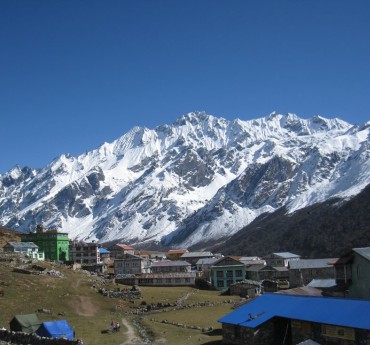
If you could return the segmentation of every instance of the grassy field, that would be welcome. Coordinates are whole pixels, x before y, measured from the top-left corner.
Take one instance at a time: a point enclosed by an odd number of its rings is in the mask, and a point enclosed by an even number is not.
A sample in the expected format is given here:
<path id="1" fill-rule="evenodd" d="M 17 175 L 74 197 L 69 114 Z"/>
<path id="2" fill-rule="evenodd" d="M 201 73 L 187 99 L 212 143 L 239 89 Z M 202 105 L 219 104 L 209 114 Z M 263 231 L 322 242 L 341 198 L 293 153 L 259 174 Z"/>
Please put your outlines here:
<path id="1" fill-rule="evenodd" d="M 138 329 L 148 336 L 149 344 L 179 344 L 220 344 L 221 336 L 219 331 L 221 326 L 216 320 L 232 310 L 232 303 L 223 303 L 227 300 L 238 301 L 238 297 L 222 296 L 216 291 L 202 291 L 187 287 L 142 287 L 142 299 L 131 303 L 113 298 L 104 297 L 96 291 L 95 287 L 101 283 L 101 278 L 46 262 L 42 264 L 48 269 L 54 269 L 63 273 L 64 278 L 46 275 L 39 275 L 25 274 L 12 272 L 12 267 L 0 262 L 0 287 L 5 291 L 5 296 L 0 298 L 0 327 L 9 328 L 9 321 L 17 314 L 23 314 L 36 313 L 41 321 L 66 319 L 76 332 L 76 337 L 83 339 L 85 345 L 121 345 L 130 343 L 128 331 L 124 326 L 119 333 L 102 334 L 101 331 L 107 328 L 112 320 L 118 320 L 127 319 L 139 337 Z M 155 311 L 139 316 L 126 314 L 126 312 L 138 307 L 145 301 L 146 304 L 165 303 L 173 303 L 181 299 L 183 305 L 191 305 L 207 301 L 212 302 L 214 306 L 208 306 L 177 310 Z M 167 320 L 172 323 L 184 324 L 188 326 L 213 327 L 214 331 L 207 334 L 197 329 L 177 327 L 169 323 L 165 324 L 161 320 Z M 111 282 L 102 286 L 108 289 L 113 289 L 118 287 Z M 118 302 L 122 307 L 116 310 Z M 37 311 L 43 309 L 51 313 Z M 138 339 L 137 344 L 143 344 Z"/>

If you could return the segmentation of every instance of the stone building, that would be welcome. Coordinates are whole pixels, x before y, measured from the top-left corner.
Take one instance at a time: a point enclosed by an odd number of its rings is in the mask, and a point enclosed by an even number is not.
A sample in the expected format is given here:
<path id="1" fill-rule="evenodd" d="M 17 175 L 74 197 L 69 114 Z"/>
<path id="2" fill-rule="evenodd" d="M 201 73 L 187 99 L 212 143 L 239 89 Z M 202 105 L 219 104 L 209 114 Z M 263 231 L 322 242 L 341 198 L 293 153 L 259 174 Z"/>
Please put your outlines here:
<path id="1" fill-rule="evenodd" d="M 349 299 L 290 295 L 268 293 L 257 298 L 218 320 L 222 323 L 223 343 L 234 345 L 269 345 L 282 344 L 289 345 L 298 344 L 305 341 L 312 340 L 322 345 L 332 345 L 336 344 L 347 345 L 367 344 L 370 338 L 370 321 L 368 314 L 370 307 L 370 301 Z"/>
<path id="2" fill-rule="evenodd" d="M 98 264 L 101 262 L 100 252 L 98 244 L 94 242 L 87 243 L 82 241 L 71 241 L 69 247 L 70 257 L 70 261 L 73 261 L 75 263 L 79 263 L 83 265 L 87 265 Z"/>
<path id="3" fill-rule="evenodd" d="M 208 251 L 204 251 L 206 252 L 192 252 L 184 253 L 180 258 L 181 260 L 186 261 L 190 263 L 192 267 L 195 267 L 198 260 L 203 259 L 205 259 L 214 258 L 214 254 Z"/>
<path id="4" fill-rule="evenodd" d="M 289 270 L 289 281 L 292 288 L 306 285 L 314 279 L 335 279 L 335 270 L 332 262 L 336 260 L 332 258 L 327 258 L 325 259 L 302 259 L 289 262 L 288 266 Z"/>
<path id="5" fill-rule="evenodd" d="M 133 274 L 140 274 L 144 272 L 145 266 L 145 262 L 143 258 L 139 256 L 131 254 L 123 254 L 119 259 L 115 259 L 114 262 L 114 271 L 116 276 L 122 275 Z"/>
<path id="6" fill-rule="evenodd" d="M 190 272 L 191 270 L 191 264 L 185 261 L 181 261 L 161 260 L 163 261 L 158 261 L 152 262 L 149 268 L 151 274 L 152 273 L 171 273 L 186 272 Z"/>
<path id="7" fill-rule="evenodd" d="M 365 247 L 363 248 L 354 248 L 348 253 L 339 258 L 334 264 L 336 275 L 336 279 L 337 287 L 342 290 L 344 295 L 350 298 L 370 299 L 370 247 Z"/>
<path id="8" fill-rule="evenodd" d="M 134 255 L 135 254 L 135 250 L 132 247 L 122 243 L 118 243 L 109 247 L 108 249 L 110 253 L 110 258 L 114 260 L 116 259 L 120 259 L 126 254 L 130 254 Z"/>

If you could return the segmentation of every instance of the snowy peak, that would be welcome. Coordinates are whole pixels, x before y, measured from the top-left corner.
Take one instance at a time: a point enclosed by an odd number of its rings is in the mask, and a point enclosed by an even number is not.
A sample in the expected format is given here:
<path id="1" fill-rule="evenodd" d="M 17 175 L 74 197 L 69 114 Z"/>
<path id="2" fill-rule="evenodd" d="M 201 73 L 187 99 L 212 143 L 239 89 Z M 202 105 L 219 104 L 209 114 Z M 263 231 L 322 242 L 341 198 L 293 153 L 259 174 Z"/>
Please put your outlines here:
<path id="1" fill-rule="evenodd" d="M 230 237 L 263 212 L 272 212 L 284 206 L 291 212 L 335 196 L 348 198 L 356 194 L 370 182 L 369 125 L 353 126 L 343 121 L 316 116 L 310 119 L 303 119 L 293 114 L 282 115 L 275 112 L 262 118 L 245 121 L 238 119 L 231 121 L 201 112 L 193 112 L 179 118 L 171 124 L 164 124 L 152 129 L 135 127 L 112 143 L 105 143 L 96 149 L 76 157 L 66 154 L 60 156 L 43 169 L 37 170 L 15 168 L 0 177 L 0 217 L 2 223 L 10 228 L 27 231 L 41 223 L 48 227 L 57 227 L 69 232 L 72 238 L 105 242 L 120 239 L 132 244 L 161 242 L 169 246 L 176 245 L 189 246 L 201 242 Z"/>

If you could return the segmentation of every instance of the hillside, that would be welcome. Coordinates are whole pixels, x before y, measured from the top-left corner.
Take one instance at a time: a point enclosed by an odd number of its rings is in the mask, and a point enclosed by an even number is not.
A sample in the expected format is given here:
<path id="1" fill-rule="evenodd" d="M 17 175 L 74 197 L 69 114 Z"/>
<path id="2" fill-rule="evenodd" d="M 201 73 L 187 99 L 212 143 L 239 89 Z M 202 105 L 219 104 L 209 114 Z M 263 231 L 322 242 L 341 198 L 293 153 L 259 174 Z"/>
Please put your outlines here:
<path id="1" fill-rule="evenodd" d="M 21 233 L 10 230 L 1 226 L 0 227 L 0 248 L 1 248 L 8 242 L 19 242 L 21 239 Z"/>
<path id="2" fill-rule="evenodd" d="M 65 266 L 48 262 L 38 262 L 36 267 L 20 261 L 11 262 L 0 260 L 0 289 L 4 291 L 4 297 L 0 296 L 0 326 L 9 329 L 9 322 L 15 315 L 35 313 L 41 321 L 46 321 L 66 319 L 75 331 L 77 338 L 82 339 L 85 345 L 137 345 L 150 344 L 154 345 L 173 344 L 182 345 L 221 344 L 221 326 L 216 320 L 231 311 L 234 303 L 240 300 L 238 296 L 228 296 L 227 300 L 216 291 L 203 291 L 188 287 L 141 287 L 142 295 L 140 299 L 128 300 L 112 297 L 106 297 L 97 291 L 102 288 L 110 291 L 131 288 L 123 285 L 117 285 L 112 281 L 79 270 L 75 271 Z M 118 321 L 122 325 L 120 333 L 101 333 L 108 328 L 112 320 Z M 161 308 L 157 311 L 145 306 L 150 305 L 161 305 L 165 303 L 176 305 L 180 308 Z M 13 273 L 13 267 L 21 265 L 35 274 Z M 213 327 L 216 331 L 208 333 L 202 332 L 201 327 Z M 186 324 L 195 328 L 176 327 L 177 324 Z M 42 266 L 49 274 L 38 274 Z M 161 320 L 168 320 L 165 325 Z M 145 313 L 139 311 L 145 309 Z M 202 307 L 197 305 L 203 303 Z"/>
<path id="3" fill-rule="evenodd" d="M 290 251 L 308 258 L 337 257 L 344 254 L 352 248 L 370 246 L 370 184 L 360 194 L 347 201 L 340 199 L 333 199 L 290 213 L 284 208 L 270 214 L 263 214 L 227 241 L 213 249 L 227 254 L 244 255 L 266 255 L 272 252 Z"/>

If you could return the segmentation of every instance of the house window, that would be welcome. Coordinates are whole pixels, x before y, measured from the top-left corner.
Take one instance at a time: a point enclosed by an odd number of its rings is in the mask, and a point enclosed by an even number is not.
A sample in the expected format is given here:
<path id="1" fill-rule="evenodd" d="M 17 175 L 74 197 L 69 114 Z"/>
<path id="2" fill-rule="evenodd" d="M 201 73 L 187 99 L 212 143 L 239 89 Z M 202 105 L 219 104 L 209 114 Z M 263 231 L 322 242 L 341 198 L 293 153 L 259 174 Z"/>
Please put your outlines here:
<path id="1" fill-rule="evenodd" d="M 362 278 L 362 271 L 361 266 L 359 263 L 357 266 L 357 278 L 360 279 Z"/>
<path id="2" fill-rule="evenodd" d="M 228 287 L 234 283 L 234 281 L 232 280 L 227 280 L 227 285 Z"/>
<path id="3" fill-rule="evenodd" d="M 233 277 L 233 271 L 227 271 L 226 274 L 227 277 Z"/>
<path id="4" fill-rule="evenodd" d="M 224 287 L 224 282 L 222 280 L 218 280 L 217 283 L 217 287 Z"/>
<path id="5" fill-rule="evenodd" d="M 223 271 L 216 271 L 216 275 L 217 277 L 221 277 L 222 279 L 223 275 Z"/>
<path id="6" fill-rule="evenodd" d="M 242 270 L 236 270 L 235 273 L 236 277 L 242 277 Z"/>

